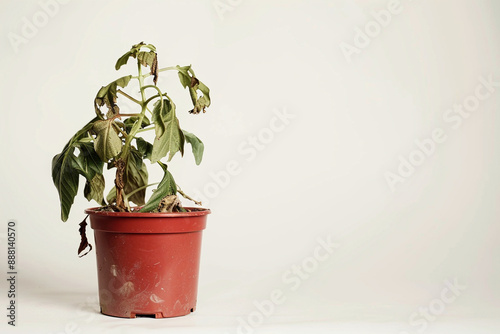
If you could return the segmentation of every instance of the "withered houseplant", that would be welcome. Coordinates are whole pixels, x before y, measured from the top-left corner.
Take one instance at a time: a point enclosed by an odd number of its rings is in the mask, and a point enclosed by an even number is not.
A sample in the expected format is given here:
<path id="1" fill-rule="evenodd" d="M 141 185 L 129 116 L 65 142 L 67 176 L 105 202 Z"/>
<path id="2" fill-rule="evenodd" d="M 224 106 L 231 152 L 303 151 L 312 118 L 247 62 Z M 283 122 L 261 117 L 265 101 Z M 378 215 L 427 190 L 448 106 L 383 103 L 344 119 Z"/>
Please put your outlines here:
<path id="1" fill-rule="evenodd" d="M 159 68 L 156 47 L 142 42 L 135 45 L 116 62 L 115 69 L 119 69 L 131 60 L 137 62 L 137 75 L 125 75 L 99 89 L 94 101 L 95 117 L 86 124 L 72 137 L 60 153 L 52 159 L 52 177 L 58 192 L 61 206 L 61 220 L 66 221 L 78 190 L 80 175 L 85 179 L 84 195 L 88 201 L 94 200 L 100 205 L 84 211 L 89 215 L 95 239 L 98 272 L 99 300 L 102 313 L 120 317 L 150 316 L 159 318 L 184 315 L 194 311 L 196 304 L 199 263 L 202 231 L 205 227 L 208 209 L 182 206 L 180 196 L 200 204 L 184 193 L 176 183 L 167 166 L 176 153 L 183 155 L 186 142 L 191 145 L 196 164 L 200 164 L 205 146 L 197 136 L 180 128 L 175 103 L 165 90 L 156 85 L 161 72 L 176 72 L 183 87 L 189 91 L 193 106 L 189 114 L 201 114 L 210 104 L 209 88 L 196 77 L 191 66 L 175 66 Z M 159 183 L 149 183 L 147 167 L 153 163 L 163 170 L 164 174 Z M 106 182 L 103 174 L 104 167 L 115 170 L 113 188 L 104 196 Z M 82 241 L 78 250 L 79 254 L 92 247 L 85 236 L 86 220 L 79 224 Z M 127 99 L 138 108 L 136 113 L 121 113 L 118 100 Z M 138 96 L 124 90 L 132 80 L 138 80 Z M 150 186 L 157 186 L 148 198 L 146 190 Z M 148 131 L 155 136 L 149 140 L 144 137 Z"/>

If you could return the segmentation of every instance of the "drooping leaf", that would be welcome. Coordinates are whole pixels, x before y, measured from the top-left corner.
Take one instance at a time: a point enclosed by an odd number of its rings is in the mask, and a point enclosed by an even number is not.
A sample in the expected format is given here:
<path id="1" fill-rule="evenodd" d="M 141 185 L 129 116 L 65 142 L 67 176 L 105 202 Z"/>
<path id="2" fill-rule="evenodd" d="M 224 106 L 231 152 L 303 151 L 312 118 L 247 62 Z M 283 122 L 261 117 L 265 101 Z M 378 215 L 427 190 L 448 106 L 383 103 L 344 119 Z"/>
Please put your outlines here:
<path id="1" fill-rule="evenodd" d="M 94 148 L 94 145 L 90 142 L 80 140 L 74 145 L 79 148 L 80 152 L 78 156 L 74 161 L 75 163 L 74 167 L 76 168 L 81 175 L 90 180 L 97 174 L 102 174 L 103 170 L 103 162 L 98 155 Z"/>
<path id="2" fill-rule="evenodd" d="M 137 137 L 136 139 L 136 143 L 138 151 L 139 151 L 143 158 L 150 159 L 151 159 L 152 149 L 153 151 L 153 145 L 145 140 L 141 137 Z"/>
<path id="3" fill-rule="evenodd" d="M 155 191 L 143 208 L 138 212 L 152 212 L 156 210 L 161 200 L 166 196 L 171 195 L 175 195 L 177 192 L 177 187 L 172 175 L 167 169 L 167 166 L 160 162 L 159 164 L 163 169 L 165 174 Z"/>
<path id="4" fill-rule="evenodd" d="M 151 51 L 141 51 L 137 53 L 137 59 L 142 65 L 146 67 L 149 66 L 153 66 L 153 64 L 156 58 L 157 58 L 157 54 L 155 52 Z"/>
<path id="5" fill-rule="evenodd" d="M 74 202 L 74 198 L 77 194 L 79 182 L 79 171 L 75 167 L 77 164 L 76 160 L 77 158 L 74 153 L 79 141 L 83 138 L 87 136 L 89 132 L 98 118 L 96 117 L 88 123 L 72 137 L 63 149 L 63 151 L 55 156 L 52 161 L 52 176 L 53 182 L 58 192 L 61 208 L 61 220 L 67 221 L 71 207 Z"/>
<path id="6" fill-rule="evenodd" d="M 190 94 L 193 104 L 195 104 L 197 100 L 197 94 L 196 90 L 197 90 L 199 84 L 199 80 L 195 77 L 193 76 L 192 75 L 191 80 L 189 87 L 189 90 Z"/>
<path id="7" fill-rule="evenodd" d="M 142 155 L 139 151 L 132 147 L 130 153 L 128 157 L 125 171 L 124 175 L 125 185 L 124 190 L 125 194 L 128 194 L 135 190 L 148 184 L 148 173 L 147 168 L 142 159 Z M 133 202 L 137 205 L 143 205 L 145 202 L 145 190 L 147 189 L 142 189 L 129 197 L 129 200 Z"/>
<path id="8" fill-rule="evenodd" d="M 182 130 L 186 141 L 191 144 L 192 148 L 193 156 L 194 154 L 196 164 L 198 165 L 201 163 L 203 155 L 204 149 L 204 145 L 202 141 L 197 137 L 195 135 L 184 130 Z"/>
<path id="9" fill-rule="evenodd" d="M 157 53 L 153 51 L 145 52 L 147 51 L 142 51 L 137 53 L 137 59 L 141 64 L 142 65 L 146 67 L 150 66 L 150 74 L 153 75 L 153 81 L 156 86 L 158 75 L 158 66 Z"/>
<path id="10" fill-rule="evenodd" d="M 189 73 L 189 71 L 191 67 L 191 65 L 187 66 L 182 66 L 182 67 L 177 65 L 176 67 L 178 71 L 178 76 L 180 80 L 180 81 L 184 88 L 188 87 L 191 83 L 191 76 Z"/>
<path id="11" fill-rule="evenodd" d="M 162 136 L 158 138 L 155 138 L 151 155 L 151 162 L 157 162 L 168 154 L 168 160 L 166 161 L 171 161 L 176 152 L 180 152 L 183 156 L 184 147 L 184 143 L 185 139 L 181 129 L 180 130 L 178 119 L 176 118 L 166 123 L 166 129 Z"/>
<path id="12" fill-rule="evenodd" d="M 99 108 L 105 105 L 108 107 L 108 117 L 115 115 L 119 113 L 119 108 L 116 104 L 118 86 L 125 88 L 129 83 L 132 76 L 128 75 L 120 78 L 112 82 L 106 86 L 101 87 L 97 94 L 94 102 L 96 113 L 98 116 L 102 114 Z"/>
<path id="13" fill-rule="evenodd" d="M 163 99 L 163 104 L 161 100 L 156 101 L 152 113 L 152 120 L 155 125 L 155 133 L 158 138 L 162 135 L 166 128 L 165 123 L 170 119 L 169 114 L 172 110 L 172 106 L 171 102 L 167 99 Z"/>
<path id="14" fill-rule="evenodd" d="M 99 204 L 103 204 L 103 193 L 105 186 L 104 178 L 102 174 L 103 170 L 103 163 L 94 148 L 92 143 L 79 141 L 76 144 L 80 151 L 79 155 L 73 160 L 75 169 L 78 173 L 86 178 L 86 184 L 84 190 L 84 194 L 88 201 L 95 199 Z"/>
<path id="15" fill-rule="evenodd" d="M 172 159 L 176 152 L 180 152 L 182 156 L 184 152 L 184 135 L 179 125 L 179 121 L 175 115 L 175 106 L 172 102 L 171 106 L 172 106 L 171 110 L 167 114 L 166 118 L 164 121 L 165 130 L 160 136 L 156 134 L 153 144 L 153 148 L 151 156 L 151 162 L 156 162 L 167 155 L 167 153 L 169 154 L 168 161 Z"/>
<path id="16" fill-rule="evenodd" d="M 205 112 L 205 108 L 209 107 L 211 103 L 210 96 L 210 92 L 209 88 L 195 77 L 190 65 L 188 66 L 176 66 L 178 73 L 179 79 L 183 87 L 185 88 L 189 87 L 189 91 L 194 108 L 188 112 L 191 113 L 197 114 L 202 111 Z M 198 97 L 198 90 L 203 94 Z"/>
<path id="17" fill-rule="evenodd" d="M 75 169 L 71 167 L 72 163 L 71 163 L 74 158 L 74 146 L 69 146 L 64 149 L 63 152 L 55 156 L 52 161 L 52 175 L 53 181 L 58 191 L 61 205 L 61 220 L 67 221 L 71 207 L 78 190 L 79 174 Z"/>
<path id="18" fill-rule="evenodd" d="M 89 181 L 87 179 L 84 190 L 84 195 L 88 201 L 94 200 L 101 205 L 105 205 L 104 198 L 104 194 L 105 182 L 103 174 L 95 174 L 93 178 Z"/>
<path id="19" fill-rule="evenodd" d="M 92 250 L 92 246 L 88 241 L 86 234 L 86 225 L 87 227 L 86 219 L 88 218 L 88 214 L 84 219 L 79 225 L 80 225 L 79 232 L 81 237 L 81 241 L 78 249 L 78 253 L 77 253 L 79 257 L 82 257 L 89 253 Z M 81 255 L 80 255 L 88 246 L 89 250 L 85 253 Z"/>
<path id="20" fill-rule="evenodd" d="M 155 57 L 151 66 L 150 67 L 150 73 L 153 77 L 153 82 L 155 86 L 157 84 L 158 74 L 158 59 L 156 54 L 155 52 Z"/>
<path id="21" fill-rule="evenodd" d="M 122 147 L 122 142 L 117 132 L 113 126 L 113 120 L 99 120 L 94 123 L 93 130 L 97 136 L 94 142 L 94 148 L 100 158 L 104 162 L 108 162 L 112 158 L 116 157 L 121 151 Z"/>
<path id="22" fill-rule="evenodd" d="M 124 65 L 127 64 L 129 57 L 133 54 L 131 53 L 133 52 L 129 51 L 122 56 L 118 59 L 115 65 L 115 69 L 118 70 Z"/>
<path id="23" fill-rule="evenodd" d="M 194 76 L 190 88 L 190 93 L 193 101 L 194 107 L 190 112 L 196 114 L 200 113 L 201 111 L 205 112 L 205 108 L 209 107 L 211 103 L 210 98 L 210 91 L 208 87 L 196 78 Z M 197 92 L 198 90 L 202 92 L 202 94 L 199 98 Z"/>

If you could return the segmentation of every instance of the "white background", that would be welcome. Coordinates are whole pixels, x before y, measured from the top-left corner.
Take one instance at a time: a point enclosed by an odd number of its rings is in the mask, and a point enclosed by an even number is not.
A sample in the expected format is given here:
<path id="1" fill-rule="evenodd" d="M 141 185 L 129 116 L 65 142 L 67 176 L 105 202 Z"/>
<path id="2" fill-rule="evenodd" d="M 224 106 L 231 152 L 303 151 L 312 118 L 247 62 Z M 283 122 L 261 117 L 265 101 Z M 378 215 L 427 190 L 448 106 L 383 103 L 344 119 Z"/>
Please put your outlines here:
<path id="1" fill-rule="evenodd" d="M 1 3 L 1 188 L 2 254 L 6 252 L 5 235 L 8 218 L 18 221 L 18 328 L 8 327 L 2 314 L 2 333 L 116 333 L 157 332 L 194 333 L 352 333 L 498 333 L 500 328 L 499 161 L 498 137 L 500 93 L 498 84 L 465 119 L 448 113 L 453 106 L 472 101 L 481 77 L 499 82 L 500 5 L 494 1 L 459 1 L 401 0 L 397 14 L 391 14 L 382 27 L 372 15 L 388 8 L 390 1 L 228 1 L 72 1 L 50 8 L 50 17 L 38 1 L 7 1 Z M 205 115 L 188 115 L 189 95 L 179 87 L 175 73 L 162 73 L 160 84 L 174 84 L 170 94 L 176 102 L 182 127 L 198 135 L 206 145 L 204 161 L 197 167 L 188 149 L 183 160 L 177 156 L 170 165 L 176 180 L 187 193 L 204 193 L 212 210 L 204 236 L 197 311 L 189 316 L 165 320 L 111 318 L 98 314 L 95 252 L 81 259 L 77 258 L 78 226 L 89 203 L 81 196 L 77 197 L 68 222 L 61 223 L 57 193 L 50 176 L 51 159 L 93 114 L 93 98 L 100 87 L 136 68 L 128 66 L 115 73 L 114 61 L 139 41 L 155 44 L 158 50 L 160 67 L 193 64 L 196 75 L 211 88 L 213 103 Z M 386 179 L 387 172 L 397 174 L 401 158 L 425 159 L 391 188 Z M 317 240 L 330 238 L 340 246 L 325 260 L 312 267 Z M 286 298 L 267 315 L 259 315 L 254 302 L 264 301 L 278 288 Z M 424 157 L 415 142 L 427 140 L 437 128 L 446 139 Z M 297 286 L 286 279 L 292 266 L 305 264 L 310 272 Z M 459 282 L 462 288 L 452 302 L 444 303 L 441 296 L 447 282 Z M 276 112 L 293 115 L 268 136 Z M 221 175 L 230 161 L 238 163 L 238 173 L 225 179 Z M 6 313 L 6 279 L 1 279 L 1 308 Z M 249 153 L 252 137 L 260 138 L 255 156 Z M 156 166 L 150 166 L 151 181 L 162 176 Z M 428 321 L 419 312 L 434 307 Z M 35 31 L 24 28 L 28 22 L 39 24 Z M 2 272 L 6 272 L 6 256 L 0 256 Z M 358 31 L 367 29 L 371 35 L 363 39 Z M 252 327 L 241 326 L 241 319 L 255 323 Z M 349 56 L 342 51 L 350 47 L 358 49 Z"/>

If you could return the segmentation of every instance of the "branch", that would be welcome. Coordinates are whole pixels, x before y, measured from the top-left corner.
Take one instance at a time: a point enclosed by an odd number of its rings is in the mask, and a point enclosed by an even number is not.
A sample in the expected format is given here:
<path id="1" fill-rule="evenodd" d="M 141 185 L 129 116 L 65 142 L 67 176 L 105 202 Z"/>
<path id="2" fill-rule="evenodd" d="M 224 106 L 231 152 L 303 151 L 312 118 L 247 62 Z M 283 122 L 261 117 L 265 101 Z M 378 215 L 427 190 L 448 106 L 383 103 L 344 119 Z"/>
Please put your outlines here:
<path id="1" fill-rule="evenodd" d="M 126 97 L 132 101 L 140 105 L 141 104 L 143 104 L 140 101 L 132 97 L 126 93 L 119 89 L 118 88 L 117 93 L 119 93 Z"/>
<path id="2" fill-rule="evenodd" d="M 192 198 L 183 192 L 177 184 L 177 192 L 179 193 L 185 198 L 189 200 L 190 200 L 196 204 L 201 206 L 202 204 L 202 202 L 201 201 L 197 201 Z"/>

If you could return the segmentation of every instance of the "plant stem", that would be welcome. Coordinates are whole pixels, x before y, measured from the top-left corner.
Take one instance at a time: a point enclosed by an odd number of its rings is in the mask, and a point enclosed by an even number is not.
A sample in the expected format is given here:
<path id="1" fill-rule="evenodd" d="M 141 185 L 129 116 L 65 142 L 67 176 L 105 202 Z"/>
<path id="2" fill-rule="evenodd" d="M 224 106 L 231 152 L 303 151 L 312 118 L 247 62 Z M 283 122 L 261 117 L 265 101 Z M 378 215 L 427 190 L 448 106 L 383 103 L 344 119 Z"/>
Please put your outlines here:
<path id="1" fill-rule="evenodd" d="M 124 193 L 123 190 L 125 186 L 123 178 L 124 171 L 126 167 L 126 163 L 130 151 L 131 143 L 132 139 L 134 138 L 141 126 L 144 118 L 147 107 L 145 103 L 146 98 L 143 87 L 144 85 L 144 80 L 142 74 L 141 62 L 137 61 L 138 69 L 138 77 L 141 95 L 142 102 L 138 103 L 141 105 L 141 112 L 138 117 L 125 141 L 123 148 L 118 160 L 122 162 L 122 168 L 117 168 L 115 183 L 117 190 L 117 207 L 121 210 L 126 210 L 130 211 L 130 206 L 128 202 L 128 199 Z"/>
<path id="2" fill-rule="evenodd" d="M 148 127 L 150 128 L 144 128 L 137 131 L 137 133 L 139 133 L 152 130 L 156 129 L 153 127 Z"/>
<path id="3" fill-rule="evenodd" d="M 167 67 L 160 69 L 156 72 L 159 72 L 157 73 L 171 70 L 177 70 L 177 67 L 175 66 L 169 66 L 171 67 Z M 144 77 L 142 78 L 146 78 L 152 75 L 149 73 L 142 76 Z M 133 76 L 132 78 L 134 79 L 138 79 L 138 77 Z"/>
<path id="4" fill-rule="evenodd" d="M 137 116 L 139 117 L 134 124 L 130 131 L 129 135 L 126 139 L 122 152 L 120 156 L 126 159 L 129 153 L 132 139 L 133 139 L 139 130 L 142 124 L 147 106 L 145 103 L 146 99 L 145 93 L 143 88 L 144 86 L 144 78 L 142 74 L 142 69 L 141 64 L 138 60 L 137 64 L 138 66 L 138 76 L 137 78 L 139 82 L 139 86 L 141 94 L 141 99 L 143 100 L 139 103 L 141 106 L 141 113 Z"/>
<path id="5" fill-rule="evenodd" d="M 113 120 L 117 118 L 125 117 L 129 117 L 140 116 L 140 114 L 117 114 L 115 115 L 111 118 L 108 119 Z"/>
<path id="6" fill-rule="evenodd" d="M 171 67 L 166 67 L 158 70 L 157 72 L 162 72 L 170 70 L 177 70 L 177 67 L 175 66 L 169 66 Z"/>
<path id="7" fill-rule="evenodd" d="M 159 97 L 161 97 L 163 94 L 159 88 L 157 86 L 153 85 L 148 85 L 144 86 L 141 86 L 141 93 L 145 94 L 144 93 L 145 89 L 148 88 L 153 88 L 157 90 L 158 92 Z M 147 105 L 154 97 L 142 102 L 147 109 Z M 162 97 L 160 100 L 160 110 L 163 110 L 164 102 Z"/>
<path id="8" fill-rule="evenodd" d="M 147 188 L 147 187 L 159 184 L 159 182 L 155 183 L 154 183 L 143 186 L 136 189 L 135 189 L 128 194 L 124 195 L 124 199 L 127 204 L 128 202 L 128 198 L 135 194 L 136 193 L 142 190 Z"/>
<path id="9" fill-rule="evenodd" d="M 124 137 L 125 138 L 129 137 L 128 136 L 128 134 L 121 129 L 114 121 L 112 124 L 116 130 L 118 130 Z"/>
<path id="10" fill-rule="evenodd" d="M 138 116 L 142 115 L 139 113 L 135 113 L 137 114 L 118 114 L 114 116 L 116 117 L 131 117 Z"/>
<path id="11" fill-rule="evenodd" d="M 145 103 L 146 103 L 147 106 L 153 99 L 160 97 L 164 95 L 167 95 L 165 94 L 161 95 L 157 94 L 158 95 L 155 95 L 147 99 Z"/>
<path id="12" fill-rule="evenodd" d="M 126 208 L 126 203 L 124 203 L 123 198 L 123 189 L 125 185 L 124 180 L 124 173 L 126 166 L 126 162 L 121 158 L 120 158 L 116 160 L 115 164 L 117 169 L 116 172 L 115 182 L 116 192 L 116 206 L 121 210 L 125 210 Z"/>
<path id="13" fill-rule="evenodd" d="M 121 93 L 121 94 L 129 99 L 134 102 L 138 104 L 140 104 L 142 103 L 138 100 L 132 97 L 126 93 L 119 89 L 118 88 L 117 93 Z"/>

